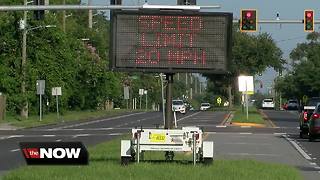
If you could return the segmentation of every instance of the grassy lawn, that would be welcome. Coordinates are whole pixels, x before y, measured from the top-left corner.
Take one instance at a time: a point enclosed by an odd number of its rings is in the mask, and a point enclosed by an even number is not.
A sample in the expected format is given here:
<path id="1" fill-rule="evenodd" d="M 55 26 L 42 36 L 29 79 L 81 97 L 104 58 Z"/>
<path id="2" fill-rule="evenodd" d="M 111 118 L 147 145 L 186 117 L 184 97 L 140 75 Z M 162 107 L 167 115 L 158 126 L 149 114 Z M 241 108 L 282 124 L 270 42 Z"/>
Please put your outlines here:
<path id="1" fill-rule="evenodd" d="M 200 164 L 195 167 L 189 163 L 182 163 L 174 162 L 170 163 L 162 161 L 163 162 L 143 162 L 139 164 L 133 163 L 125 167 L 121 166 L 119 161 L 120 147 L 120 140 L 118 139 L 101 144 L 89 149 L 90 157 L 90 164 L 87 166 L 26 166 L 10 172 L 4 176 L 4 180 L 17 180 L 24 179 L 41 180 L 45 179 L 62 180 L 66 179 L 71 180 L 85 180 L 89 179 L 114 180 L 120 180 L 124 179 L 133 180 L 161 180 L 165 179 L 170 180 L 186 180 L 205 179 L 238 180 L 273 180 L 277 179 L 286 180 L 290 180 L 303 179 L 295 168 L 289 166 L 269 163 L 264 163 L 253 160 L 216 160 L 211 166 L 205 166 Z M 151 154 L 146 154 L 145 159 L 162 159 L 164 155 L 158 157 L 159 153 L 155 157 Z M 191 159 L 191 157 L 181 153 L 177 158 L 182 159 Z"/>
<path id="2" fill-rule="evenodd" d="M 21 120 L 19 116 L 7 116 L 5 121 L 4 122 L 8 123 L 14 126 L 21 127 L 34 127 L 43 125 L 47 125 L 61 123 L 62 121 L 67 122 L 71 121 L 84 120 L 93 119 L 103 117 L 108 117 L 121 114 L 127 112 L 132 112 L 129 110 L 124 109 L 121 109 L 117 110 L 107 110 L 87 111 L 69 111 L 60 116 L 60 117 L 59 121 L 56 113 L 44 114 L 42 120 L 43 121 L 39 121 L 39 116 L 34 116 L 36 115 L 29 116 L 29 118 L 25 120 Z"/>
<path id="3" fill-rule="evenodd" d="M 241 107 L 237 107 L 235 113 L 234 112 L 234 117 L 232 121 L 232 122 L 247 123 L 251 123 L 264 124 L 264 120 L 260 113 L 258 111 L 255 107 L 249 107 L 249 117 L 247 121 L 246 111 L 245 108 L 243 113 Z"/>

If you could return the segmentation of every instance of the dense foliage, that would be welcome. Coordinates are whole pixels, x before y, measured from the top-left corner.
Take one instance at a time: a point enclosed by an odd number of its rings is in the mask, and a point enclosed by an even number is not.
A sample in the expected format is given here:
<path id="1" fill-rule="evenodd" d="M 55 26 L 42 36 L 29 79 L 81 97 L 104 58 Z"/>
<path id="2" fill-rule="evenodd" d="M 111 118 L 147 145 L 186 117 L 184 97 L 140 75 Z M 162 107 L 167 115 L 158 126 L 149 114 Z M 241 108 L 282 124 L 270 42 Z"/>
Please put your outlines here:
<path id="1" fill-rule="evenodd" d="M 219 95 L 224 97 L 228 97 L 228 93 L 227 89 L 228 87 L 233 89 L 233 95 L 237 95 L 237 77 L 240 75 L 246 75 L 253 76 L 261 73 L 267 69 L 265 68 L 273 68 L 278 71 L 282 69 L 285 62 L 282 58 L 282 52 L 279 47 L 277 47 L 274 41 L 270 35 L 266 33 L 260 33 L 257 35 L 253 35 L 246 33 L 242 33 L 239 31 L 237 26 L 234 26 L 233 31 L 232 61 L 230 63 L 230 73 L 226 75 L 207 75 L 208 79 L 211 81 L 208 85 L 208 93 L 205 99 L 211 99 L 215 97 L 215 95 Z M 233 100 L 237 101 L 238 97 Z"/>
<path id="2" fill-rule="evenodd" d="M 319 81 L 320 73 L 320 32 L 315 32 L 307 35 L 307 41 L 303 43 L 298 44 L 296 48 L 290 53 L 290 57 L 293 61 L 292 66 L 292 70 L 287 74 L 283 77 L 278 79 L 276 85 L 276 89 L 282 93 L 283 97 L 288 98 L 297 98 L 302 99 L 303 96 L 311 97 L 316 96 L 320 96 L 320 79 Z"/>

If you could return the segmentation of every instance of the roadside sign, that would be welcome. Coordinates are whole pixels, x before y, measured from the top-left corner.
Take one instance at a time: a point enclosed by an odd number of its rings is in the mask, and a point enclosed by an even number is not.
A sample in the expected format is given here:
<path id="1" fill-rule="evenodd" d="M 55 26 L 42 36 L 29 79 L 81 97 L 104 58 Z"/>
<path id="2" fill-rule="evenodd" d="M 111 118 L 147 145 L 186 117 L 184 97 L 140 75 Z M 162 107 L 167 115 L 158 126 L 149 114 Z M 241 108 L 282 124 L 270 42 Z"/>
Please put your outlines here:
<path id="1" fill-rule="evenodd" d="M 37 79 L 36 84 L 37 95 L 44 95 L 45 89 L 45 80 L 38 80 Z"/>
<path id="2" fill-rule="evenodd" d="M 53 87 L 52 90 L 52 96 L 61 96 L 62 94 L 62 92 L 61 87 Z"/>
<path id="3" fill-rule="evenodd" d="M 139 94 L 140 96 L 144 95 L 144 89 L 139 89 Z"/>
<path id="4" fill-rule="evenodd" d="M 222 101 L 221 97 L 218 97 L 217 100 L 216 100 L 218 105 L 221 106 L 219 105 L 223 102 Z"/>
<path id="5" fill-rule="evenodd" d="M 253 76 L 239 76 L 238 79 L 239 91 L 243 93 L 244 94 L 254 94 L 254 89 Z"/>
<path id="6" fill-rule="evenodd" d="M 144 89 L 144 93 L 146 96 L 148 91 L 146 89 L 145 91 Z"/>
<path id="7" fill-rule="evenodd" d="M 124 86 L 124 99 L 127 100 L 129 99 L 129 86 Z"/>

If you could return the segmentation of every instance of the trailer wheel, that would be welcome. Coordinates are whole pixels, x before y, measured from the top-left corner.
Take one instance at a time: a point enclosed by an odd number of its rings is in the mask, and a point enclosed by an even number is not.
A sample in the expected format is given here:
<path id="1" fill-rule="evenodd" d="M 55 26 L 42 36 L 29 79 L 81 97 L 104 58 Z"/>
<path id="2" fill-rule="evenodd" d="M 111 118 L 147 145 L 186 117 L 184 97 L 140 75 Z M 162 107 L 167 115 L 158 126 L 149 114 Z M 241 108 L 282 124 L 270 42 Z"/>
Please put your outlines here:
<path id="1" fill-rule="evenodd" d="M 172 151 L 166 151 L 165 153 L 165 157 L 166 161 L 173 161 L 174 157 L 174 152 Z"/>
<path id="2" fill-rule="evenodd" d="M 203 161 L 204 165 L 211 165 L 213 162 L 213 158 L 204 158 Z"/>
<path id="3" fill-rule="evenodd" d="M 127 166 L 131 160 L 131 157 L 121 157 L 121 165 L 123 166 Z"/>

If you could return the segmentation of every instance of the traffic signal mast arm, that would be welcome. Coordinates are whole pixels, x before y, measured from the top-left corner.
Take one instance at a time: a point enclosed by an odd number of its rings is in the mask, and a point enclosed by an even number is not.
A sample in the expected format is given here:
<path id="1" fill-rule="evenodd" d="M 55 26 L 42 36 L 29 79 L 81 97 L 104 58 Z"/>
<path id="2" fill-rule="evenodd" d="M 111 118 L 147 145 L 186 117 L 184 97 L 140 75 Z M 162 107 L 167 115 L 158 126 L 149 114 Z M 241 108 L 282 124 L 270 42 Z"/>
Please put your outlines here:
<path id="1" fill-rule="evenodd" d="M 271 20 L 265 19 L 260 19 L 262 20 L 258 20 L 258 24 L 261 24 L 259 23 L 264 24 L 303 24 L 304 22 L 304 20 L 303 19 L 299 20 L 279 20 L 269 19 Z M 240 21 L 240 19 L 235 19 L 234 18 L 233 23 L 239 23 Z M 316 24 L 320 24 L 320 20 L 314 20 L 315 25 Z"/>
<path id="2" fill-rule="evenodd" d="M 145 5 L 137 6 L 133 6 L 115 5 L 97 6 L 77 5 L 52 5 L 36 6 L 32 5 L 28 6 L 0 6 L 0 11 L 24 11 L 45 10 L 96 10 L 121 9 L 126 10 L 124 9 L 132 10 L 137 9 L 135 10 L 142 9 L 162 9 L 183 10 L 190 10 L 211 9 L 219 9 L 220 7 L 219 5 L 207 6 L 182 5 L 177 6 L 175 5 L 153 5 L 143 4 Z"/>

